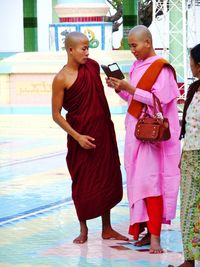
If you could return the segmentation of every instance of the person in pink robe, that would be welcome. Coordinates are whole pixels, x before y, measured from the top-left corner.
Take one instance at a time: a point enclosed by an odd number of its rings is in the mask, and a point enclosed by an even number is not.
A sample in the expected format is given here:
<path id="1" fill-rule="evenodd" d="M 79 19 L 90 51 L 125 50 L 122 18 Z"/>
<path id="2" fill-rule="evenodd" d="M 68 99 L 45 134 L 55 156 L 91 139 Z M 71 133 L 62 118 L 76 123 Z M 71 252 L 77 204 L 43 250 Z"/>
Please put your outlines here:
<path id="1" fill-rule="evenodd" d="M 149 114 L 153 114 L 153 101 L 152 92 L 158 97 L 162 105 L 164 117 L 168 118 L 170 125 L 171 137 L 168 141 L 152 143 L 150 142 L 143 142 L 137 139 L 134 134 L 136 124 L 138 119 L 127 112 L 125 120 L 125 127 L 126 131 L 125 142 L 125 167 L 127 179 L 127 188 L 130 211 L 130 232 L 134 235 L 136 241 L 140 232 L 144 229 L 143 225 L 147 223 L 149 233 L 140 241 L 135 244 L 139 246 L 145 245 L 150 243 L 150 253 L 162 253 L 163 251 L 160 245 L 160 237 L 159 228 L 154 234 L 149 226 L 148 221 L 154 226 L 151 228 L 158 228 L 153 224 L 157 221 L 161 229 L 161 222 L 168 223 L 175 217 L 176 211 L 176 205 L 180 179 L 180 171 L 178 166 L 180 159 L 180 146 L 179 135 L 180 131 L 177 107 L 177 99 L 179 92 L 177 84 L 171 69 L 167 67 L 163 68 L 160 73 L 150 92 L 148 92 L 136 87 L 137 83 L 150 65 L 160 57 L 156 55 L 152 45 L 152 39 L 150 31 L 144 26 L 136 26 L 130 32 L 128 38 L 129 44 L 131 51 L 137 59 L 133 64 L 130 71 L 130 83 L 124 80 L 120 80 L 113 78 L 106 79 L 108 86 L 114 88 L 121 97 L 130 105 L 132 98 L 147 105 Z M 153 199 L 154 197 L 159 204 L 149 209 L 147 200 Z M 155 217 L 158 217 L 161 209 L 161 219 Z M 154 218 L 150 221 L 150 216 Z"/>

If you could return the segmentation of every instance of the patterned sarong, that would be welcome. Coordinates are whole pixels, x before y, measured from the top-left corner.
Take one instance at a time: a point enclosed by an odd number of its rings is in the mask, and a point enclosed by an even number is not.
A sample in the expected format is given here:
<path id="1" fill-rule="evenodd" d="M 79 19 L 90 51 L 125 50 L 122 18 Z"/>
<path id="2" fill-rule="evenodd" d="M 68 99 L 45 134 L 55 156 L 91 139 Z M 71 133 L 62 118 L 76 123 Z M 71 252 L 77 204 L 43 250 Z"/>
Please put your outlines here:
<path id="1" fill-rule="evenodd" d="M 200 150 L 193 150 L 191 151 L 184 151 L 182 156 L 181 165 L 181 215 L 180 213 L 181 219 L 181 226 L 183 245 L 184 254 L 185 260 L 200 260 Z"/>

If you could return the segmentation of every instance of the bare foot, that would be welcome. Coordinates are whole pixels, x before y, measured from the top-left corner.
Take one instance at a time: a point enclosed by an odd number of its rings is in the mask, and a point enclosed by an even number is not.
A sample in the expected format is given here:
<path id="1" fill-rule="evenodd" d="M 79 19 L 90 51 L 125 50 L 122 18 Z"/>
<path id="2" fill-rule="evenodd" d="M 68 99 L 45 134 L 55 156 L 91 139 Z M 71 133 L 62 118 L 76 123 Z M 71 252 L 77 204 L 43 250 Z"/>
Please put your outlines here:
<path id="1" fill-rule="evenodd" d="M 82 244 L 86 242 L 88 237 L 88 233 L 87 222 L 85 221 L 79 221 L 80 225 L 80 235 L 72 241 L 74 242 L 72 243 L 78 244 Z"/>
<path id="2" fill-rule="evenodd" d="M 179 267 L 193 267 L 195 266 L 194 262 L 195 264 L 194 260 L 189 261 L 188 259 L 188 261 L 186 260 L 185 262 L 178 266 Z M 168 267 L 175 267 L 172 265 L 168 265 Z"/>
<path id="3" fill-rule="evenodd" d="M 160 254 L 164 252 L 161 246 L 160 245 L 160 237 L 153 235 L 151 235 L 150 249 L 149 252 L 151 254 Z"/>
<path id="4" fill-rule="evenodd" d="M 74 242 L 72 243 L 78 244 L 82 244 L 86 242 L 87 240 L 87 234 L 80 233 L 80 235 L 72 241 Z"/>
<path id="5" fill-rule="evenodd" d="M 134 246 L 141 247 L 147 245 L 151 244 L 150 243 L 150 233 L 149 233 L 145 234 L 145 236 L 143 238 L 138 241 L 134 243 Z"/>
<path id="6" fill-rule="evenodd" d="M 107 230 L 104 230 L 102 233 L 102 238 L 105 239 L 109 239 L 120 240 L 127 241 L 130 239 L 126 237 L 117 232 L 111 228 Z"/>

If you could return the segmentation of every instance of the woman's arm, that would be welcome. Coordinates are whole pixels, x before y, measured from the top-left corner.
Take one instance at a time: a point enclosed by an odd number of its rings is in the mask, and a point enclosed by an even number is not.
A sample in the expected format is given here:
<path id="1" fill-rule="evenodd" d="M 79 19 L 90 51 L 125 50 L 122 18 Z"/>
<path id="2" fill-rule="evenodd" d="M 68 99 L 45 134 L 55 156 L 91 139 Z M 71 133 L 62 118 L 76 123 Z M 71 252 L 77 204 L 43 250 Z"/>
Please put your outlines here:
<path id="1" fill-rule="evenodd" d="M 124 91 L 119 91 L 115 90 L 118 95 L 125 101 L 128 102 L 128 99 L 130 95 L 128 92 Z"/>
<path id="2" fill-rule="evenodd" d="M 133 98 L 138 101 L 148 105 L 152 105 L 153 107 L 153 101 L 152 94 L 148 92 L 138 88 L 136 88 L 133 86 L 128 82 L 124 80 L 120 80 L 115 78 L 110 77 L 110 78 L 106 80 L 108 86 L 115 89 L 122 98 L 125 98 L 126 102 L 128 99 L 129 95 L 132 95 Z"/>
<path id="3" fill-rule="evenodd" d="M 159 99 L 161 103 L 162 104 L 166 104 L 170 102 L 178 96 L 179 96 L 179 92 L 178 87 L 171 69 L 164 67 L 158 77 L 152 88 L 151 92 L 146 91 L 139 88 L 134 88 L 131 84 L 124 80 L 120 80 L 115 78 L 110 77 L 107 82 L 108 86 L 113 88 L 118 91 L 125 91 L 132 95 L 134 99 L 150 106 L 153 106 L 153 100 L 152 93 L 154 93 Z"/>

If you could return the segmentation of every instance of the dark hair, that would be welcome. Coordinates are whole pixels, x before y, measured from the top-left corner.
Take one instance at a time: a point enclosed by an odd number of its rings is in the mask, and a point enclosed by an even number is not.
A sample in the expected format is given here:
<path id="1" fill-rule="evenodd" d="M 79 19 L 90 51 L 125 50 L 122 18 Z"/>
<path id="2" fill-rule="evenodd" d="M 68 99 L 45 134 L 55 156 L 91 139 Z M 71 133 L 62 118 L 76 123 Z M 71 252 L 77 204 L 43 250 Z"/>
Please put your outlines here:
<path id="1" fill-rule="evenodd" d="M 187 110 L 192 100 L 194 95 L 198 90 L 200 86 L 200 79 L 196 80 L 198 81 L 193 82 L 190 86 L 187 94 L 185 103 L 183 113 L 182 124 L 181 131 L 179 139 L 182 140 L 180 139 L 184 138 L 186 130 L 185 128 L 186 124 L 186 118 Z M 200 44 L 198 44 L 190 50 L 190 54 L 196 65 L 200 63 Z"/>
<path id="2" fill-rule="evenodd" d="M 196 64 L 200 63 L 200 44 L 197 45 L 190 50 L 190 54 L 192 58 Z"/>

